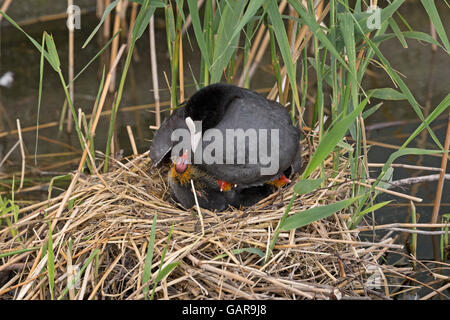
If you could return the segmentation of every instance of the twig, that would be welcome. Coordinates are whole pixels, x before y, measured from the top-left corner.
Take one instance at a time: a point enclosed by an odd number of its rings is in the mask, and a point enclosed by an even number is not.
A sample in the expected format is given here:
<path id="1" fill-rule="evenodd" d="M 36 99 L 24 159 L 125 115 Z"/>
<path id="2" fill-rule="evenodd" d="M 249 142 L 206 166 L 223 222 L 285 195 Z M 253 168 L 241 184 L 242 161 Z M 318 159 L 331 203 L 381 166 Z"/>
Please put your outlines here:
<path id="1" fill-rule="evenodd" d="M 15 145 L 11 148 L 1 161 L 0 164 L 0 168 L 2 167 L 4 163 L 8 158 L 11 154 L 17 147 L 20 143 L 20 139 L 19 141 L 17 141 Z"/>
<path id="2" fill-rule="evenodd" d="M 407 178 L 394 181 L 390 182 L 391 187 L 392 186 L 397 186 L 406 185 L 425 182 L 429 182 L 438 180 L 442 178 L 443 179 L 450 180 L 450 174 L 434 174 L 436 175 L 431 175 L 416 177 Z M 436 223 L 438 221 L 432 221 L 432 223 Z"/>
<path id="3" fill-rule="evenodd" d="M 444 231 L 428 231 L 416 230 L 412 230 L 400 228 L 387 228 L 390 230 L 397 231 L 414 234 L 432 235 L 441 235 L 447 233 Z"/>
<path id="4" fill-rule="evenodd" d="M 22 190 L 24 177 L 25 171 L 25 164 L 26 158 L 25 156 L 24 145 L 21 131 L 20 120 L 17 118 L 16 120 L 18 133 L 20 145 L 21 154 L 22 158 L 21 177 L 20 185 L 18 191 Z"/>
<path id="5" fill-rule="evenodd" d="M 374 230 L 390 229 L 395 228 L 442 228 L 448 226 L 448 224 L 436 224 L 420 223 L 416 224 L 408 223 L 391 223 L 393 224 L 389 224 L 366 227 L 361 227 L 357 228 L 353 231 L 349 230 L 352 232 L 358 232 Z"/>
<path id="6" fill-rule="evenodd" d="M 114 260 L 110 265 L 100 280 L 94 288 L 88 298 L 88 300 L 92 300 L 96 294 L 101 285 L 103 284 L 107 277 L 111 272 L 114 268 L 121 257 L 122 257 L 123 253 L 121 253 L 117 255 L 117 256 Z"/>
<path id="7" fill-rule="evenodd" d="M 39 261 L 42 251 L 42 246 L 40 251 L 36 258 L 33 266 L 29 273 L 27 280 L 32 280 L 26 284 L 21 290 L 18 295 L 17 300 L 23 298 L 32 285 L 36 277 L 38 277 L 42 268 L 48 260 L 48 253 Z M 62 201 L 59 205 L 59 207 L 54 217 L 53 224 L 52 222 L 51 228 L 54 229 L 59 217 L 60 217 L 65 206 L 72 192 L 78 179 L 81 171 L 77 171 L 73 178 L 69 187 L 65 193 Z M 53 248 L 56 248 L 61 238 L 60 238 L 53 242 Z"/>
<path id="8" fill-rule="evenodd" d="M 128 134 L 132 148 L 133 152 L 133 153 L 136 157 L 138 154 L 138 153 L 134 137 L 131 127 L 128 125 L 126 126 Z"/>
<path id="9" fill-rule="evenodd" d="M 110 36 L 110 15 L 107 15 L 107 16 L 104 22 L 103 34 L 104 38 L 108 39 Z M 106 9 L 110 4 L 110 0 L 104 0 L 104 8 Z"/>
<path id="10" fill-rule="evenodd" d="M 5 0 L 5 1 L 0 9 L 2 12 L 6 12 L 12 1 L 13 0 Z M 3 15 L 0 15 L 0 22 L 2 21 L 3 17 Z"/>
<path id="11" fill-rule="evenodd" d="M 414 165 L 402 164 L 391 164 L 390 167 L 396 167 L 408 169 L 414 169 L 428 171 L 442 171 L 442 169 L 441 168 L 433 167 L 418 166 Z M 383 167 L 384 165 L 384 163 L 368 163 L 368 166 L 371 167 Z"/>
<path id="12" fill-rule="evenodd" d="M 374 189 L 385 193 L 400 197 L 417 202 L 421 202 L 424 201 L 420 198 L 408 195 L 398 192 L 393 191 L 379 187 L 375 187 Z M 352 183 L 353 182 L 365 187 L 369 188 L 373 187 L 370 185 L 362 182 L 351 180 L 353 181 L 348 181 L 348 183 Z M 341 179 L 329 178 L 329 180 L 338 182 L 342 183 L 347 181 L 345 179 Z"/>
<path id="13" fill-rule="evenodd" d="M 427 300 L 431 298 L 437 294 L 440 293 L 450 287 L 450 283 L 445 284 L 443 287 L 442 287 L 419 299 L 422 300 Z"/>

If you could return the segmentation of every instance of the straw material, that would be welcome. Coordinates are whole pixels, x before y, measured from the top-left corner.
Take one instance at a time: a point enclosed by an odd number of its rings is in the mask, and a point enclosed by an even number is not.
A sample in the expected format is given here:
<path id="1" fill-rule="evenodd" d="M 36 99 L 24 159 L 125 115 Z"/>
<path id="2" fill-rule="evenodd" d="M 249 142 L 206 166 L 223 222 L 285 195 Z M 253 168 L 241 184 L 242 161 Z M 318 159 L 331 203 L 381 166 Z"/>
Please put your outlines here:
<path id="1" fill-rule="evenodd" d="M 66 299 L 144 299 L 144 286 L 149 287 L 149 297 L 159 270 L 172 263 L 180 263 L 155 286 L 155 299 L 295 299 L 388 298 L 389 290 L 386 275 L 387 267 L 378 265 L 381 256 L 388 250 L 397 250 L 403 246 L 393 244 L 394 239 L 388 237 L 379 243 L 362 242 L 357 233 L 347 230 L 348 209 L 305 227 L 289 232 L 281 232 L 275 247 L 266 264 L 264 258 L 275 230 L 293 193 L 293 184 L 276 192 L 252 207 L 215 212 L 194 207 L 190 210 L 181 209 L 170 197 L 166 180 L 167 168 L 154 169 L 147 154 L 141 154 L 133 159 L 116 162 L 110 173 L 100 175 L 84 176 L 74 175 L 71 184 L 66 192 L 40 204 L 21 209 L 18 222 L 0 231 L 0 295 L 0 299 L 49 299 L 50 295 L 48 244 L 49 224 L 52 228 L 54 264 L 54 297 Z M 328 187 L 296 198 L 290 215 L 315 206 L 329 204 L 350 197 L 352 185 L 329 182 Z M 142 280 L 153 220 L 156 213 L 157 221 L 150 280 L 144 285 Z M 345 178 L 349 172 L 349 162 L 341 155 L 339 172 L 332 169 L 332 155 L 324 163 L 325 177 Z M 161 257 L 167 245 L 167 251 L 161 268 Z M 307 163 L 309 151 L 304 151 L 304 163 Z M 320 168 L 311 177 L 320 177 Z M 167 241 L 172 226 L 171 241 Z M 23 248 L 33 248 L 22 253 Z"/>

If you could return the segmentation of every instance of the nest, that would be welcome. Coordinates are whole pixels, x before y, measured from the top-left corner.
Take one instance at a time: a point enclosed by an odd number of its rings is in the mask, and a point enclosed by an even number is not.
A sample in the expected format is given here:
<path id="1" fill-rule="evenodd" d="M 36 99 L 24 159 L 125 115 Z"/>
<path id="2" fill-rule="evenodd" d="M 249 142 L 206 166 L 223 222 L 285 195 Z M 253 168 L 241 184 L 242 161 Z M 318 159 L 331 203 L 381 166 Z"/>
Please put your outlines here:
<path id="1" fill-rule="evenodd" d="M 360 240 L 358 234 L 347 229 L 348 212 L 343 211 L 299 229 L 280 233 L 273 251 L 268 253 L 269 243 L 292 195 L 294 183 L 272 194 L 252 207 L 216 212 L 198 208 L 182 209 L 169 196 L 165 169 L 152 169 L 148 155 L 143 154 L 115 164 L 115 169 L 106 174 L 86 176 L 74 175 L 68 190 L 56 197 L 20 210 L 18 222 L 0 230 L 0 252 L 3 256 L 0 268 L 0 299 L 48 299 L 52 297 L 66 299 L 141 299 L 150 297 L 153 290 L 155 299 L 328 299 L 383 298 L 387 284 L 386 267 L 377 263 L 387 250 L 400 247 L 390 237 L 379 243 L 369 243 Z M 315 206 L 329 204 L 350 197 L 352 184 L 330 182 L 329 187 L 295 198 L 290 215 Z M 349 162 L 341 151 L 339 170 L 332 168 L 332 154 L 323 164 L 325 176 L 346 177 L 349 173 Z M 156 219 L 154 246 L 149 250 L 150 236 L 155 215 Z M 380 276 L 375 281 L 381 280 L 379 290 L 373 289 L 374 273 Z M 305 151 L 303 156 L 306 164 L 309 153 Z M 311 177 L 320 177 L 319 169 Z M 48 240 L 51 225 L 52 243 Z"/>

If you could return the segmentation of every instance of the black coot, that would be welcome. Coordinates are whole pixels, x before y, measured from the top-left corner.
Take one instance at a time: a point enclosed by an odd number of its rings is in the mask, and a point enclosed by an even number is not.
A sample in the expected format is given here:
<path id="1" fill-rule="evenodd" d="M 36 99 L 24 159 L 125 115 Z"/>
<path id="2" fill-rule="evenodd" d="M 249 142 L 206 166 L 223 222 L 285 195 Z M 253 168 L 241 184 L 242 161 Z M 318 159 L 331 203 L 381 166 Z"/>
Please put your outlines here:
<path id="1" fill-rule="evenodd" d="M 279 103 L 267 99 L 258 93 L 232 85 L 219 83 L 208 86 L 200 90 L 189 99 L 183 108 L 176 110 L 161 126 L 154 136 L 150 149 L 150 156 L 154 165 L 158 165 L 170 152 L 177 142 L 171 140 L 172 131 L 179 128 L 188 129 L 191 133 L 190 147 L 194 146 L 194 153 L 189 149 L 191 160 L 214 142 L 223 147 L 223 155 L 213 153 L 219 161 L 212 163 L 205 161 L 192 164 L 187 163 L 187 153 L 175 156 L 169 175 L 169 184 L 172 196 L 185 208 L 190 208 L 194 203 L 194 198 L 191 190 L 190 179 L 194 181 L 200 206 L 209 209 L 225 210 L 229 205 L 238 207 L 242 205 L 251 205 L 269 194 L 268 184 L 278 186 L 289 182 L 288 178 L 300 169 L 301 159 L 300 155 L 299 130 L 293 126 L 288 111 Z M 208 129 L 213 129 L 224 137 L 220 144 L 214 138 L 207 141 Z M 267 158 L 257 152 L 263 145 L 267 150 Z M 201 121 L 201 131 L 193 125 L 193 121 Z M 230 131 L 233 135 L 231 145 L 227 135 Z M 202 141 L 198 136 L 206 138 Z M 229 146 L 233 146 L 230 152 Z M 267 163 L 271 159 L 272 163 Z M 272 166 L 272 170 L 267 170 Z"/>

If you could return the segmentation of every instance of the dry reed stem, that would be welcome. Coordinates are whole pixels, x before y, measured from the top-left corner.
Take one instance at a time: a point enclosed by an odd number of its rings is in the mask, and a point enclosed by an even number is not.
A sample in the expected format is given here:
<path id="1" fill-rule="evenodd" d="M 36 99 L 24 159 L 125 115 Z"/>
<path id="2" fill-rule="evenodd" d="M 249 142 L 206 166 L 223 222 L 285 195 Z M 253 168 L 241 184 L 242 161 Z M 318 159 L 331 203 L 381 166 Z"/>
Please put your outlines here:
<path id="1" fill-rule="evenodd" d="M 441 166 L 441 170 L 438 182 L 436 189 L 436 193 L 433 210 L 432 214 L 431 223 L 437 223 L 438 217 L 444 184 L 444 180 L 447 178 L 446 171 L 448 159 L 448 151 L 450 147 L 450 110 L 448 116 L 448 121 L 447 128 L 444 145 L 444 150 L 448 150 L 442 154 Z"/>
<path id="2" fill-rule="evenodd" d="M 131 127 L 132 126 L 127 125 L 127 131 L 130 141 L 131 146 L 132 146 L 133 153 L 136 157 L 138 154 L 138 153 L 134 137 Z"/>
<path id="3" fill-rule="evenodd" d="M 130 22 L 128 30 L 127 42 L 127 46 L 130 46 L 132 39 L 132 33 L 136 19 L 137 15 L 138 3 L 133 1 L 132 6 L 130 18 Z"/>
<path id="4" fill-rule="evenodd" d="M 107 15 L 104 22 L 103 35 L 105 39 L 108 39 L 110 36 L 110 26 L 111 24 L 110 19 L 110 15 Z M 106 9 L 110 4 L 110 0 L 104 0 L 104 6 L 102 6 Z"/>
<path id="5" fill-rule="evenodd" d="M 376 187 L 373 189 L 389 194 L 403 198 L 417 202 L 421 202 L 424 200 L 423 199 L 416 197 L 408 195 L 398 192 L 386 189 L 380 187 Z M 330 178 L 331 181 L 334 181 L 342 183 L 355 183 L 368 188 L 369 188 L 373 187 L 369 184 L 357 181 L 347 181 L 344 179 L 340 179 Z"/>
<path id="6" fill-rule="evenodd" d="M 152 16 L 150 20 L 149 26 L 150 46 L 151 68 L 152 76 L 153 90 L 155 102 L 155 107 L 156 129 L 160 127 L 161 122 L 160 105 L 159 86 L 157 66 L 156 51 L 155 39 L 154 16 Z"/>
<path id="7" fill-rule="evenodd" d="M 12 1 L 13 0 L 5 0 L 0 9 L 2 12 L 6 12 L 8 9 Z M 2 21 L 3 17 L 3 15 L 0 15 L 0 22 Z"/>
<path id="8" fill-rule="evenodd" d="M 442 154 L 441 167 L 442 171 L 441 171 L 436 189 L 436 193 L 431 220 L 431 223 L 436 223 L 438 219 L 439 215 L 439 211 L 441 206 L 441 201 L 444 184 L 444 179 L 450 179 L 450 174 L 445 174 L 447 169 L 448 157 L 449 152 L 448 151 L 450 147 L 450 110 L 448 113 L 448 118 L 446 135 L 444 145 L 444 150 L 447 150 Z M 438 236 L 433 236 L 433 249 L 435 261 L 436 260 L 444 259 L 441 256 L 439 240 Z"/>
<path id="9" fill-rule="evenodd" d="M 26 19 L 19 21 L 17 21 L 17 24 L 22 27 L 35 24 L 40 23 L 58 20 L 65 19 L 67 19 L 68 15 L 66 11 L 60 13 L 45 15 L 34 18 Z M 84 15 L 89 13 L 91 11 L 87 9 L 83 9 L 80 11 L 80 15 Z"/>
<path id="10" fill-rule="evenodd" d="M 73 81 L 74 75 L 74 35 L 73 26 L 72 28 L 68 28 L 69 35 L 68 40 L 69 44 L 68 45 L 69 54 L 68 55 L 68 71 L 69 91 L 69 96 L 71 100 L 73 105 L 74 105 L 74 85 Z M 67 132 L 69 135 L 72 131 L 72 114 L 71 112 L 67 112 Z M 68 0 L 68 7 L 71 7 L 73 4 L 73 0 Z"/>
<path id="11" fill-rule="evenodd" d="M 110 66 L 111 78 L 109 85 L 109 92 L 114 92 L 115 87 L 116 69 L 115 67 L 116 63 L 116 58 L 118 53 L 119 45 L 119 36 L 116 36 L 113 40 L 112 44 L 111 45 L 110 62 Z M 114 25 L 113 30 L 113 35 L 115 35 L 118 31 L 120 27 L 120 14 L 122 10 L 126 10 L 126 7 L 122 8 L 123 5 L 124 7 L 124 3 L 120 2 L 119 1 L 115 9 Z"/>
<path id="12" fill-rule="evenodd" d="M 429 171 L 442 171 L 442 168 L 432 167 L 418 166 L 414 165 L 402 164 L 391 164 L 390 167 L 396 167 L 408 169 L 422 170 Z M 371 167 L 378 167 L 380 168 L 384 166 L 386 164 L 382 163 L 368 163 L 368 166 Z"/>
<path id="13" fill-rule="evenodd" d="M 96 17 L 99 19 L 101 19 L 102 15 L 104 11 L 104 9 L 103 4 L 104 6 L 103 0 L 96 0 Z"/>
<path id="14" fill-rule="evenodd" d="M 11 154 L 17 147 L 21 143 L 19 138 L 19 140 L 15 143 L 15 144 L 6 154 L 3 158 L 0 163 L 0 169 L 3 166 L 4 162 L 8 159 Z"/>
<path id="15" fill-rule="evenodd" d="M 21 190 L 23 186 L 23 182 L 25 173 L 25 164 L 26 158 L 24 148 L 24 144 L 22 136 L 20 121 L 19 119 L 16 119 L 18 136 L 19 138 L 21 155 L 22 159 L 21 164 L 21 174 L 20 185 L 18 189 L 19 192 Z"/>

